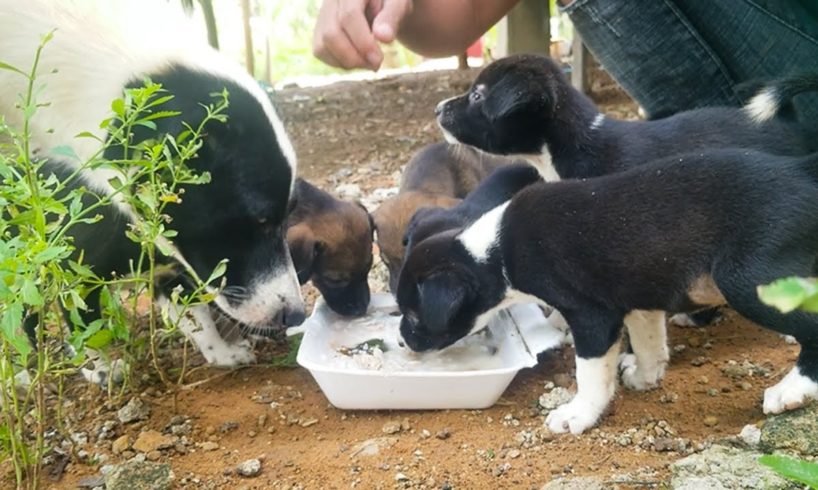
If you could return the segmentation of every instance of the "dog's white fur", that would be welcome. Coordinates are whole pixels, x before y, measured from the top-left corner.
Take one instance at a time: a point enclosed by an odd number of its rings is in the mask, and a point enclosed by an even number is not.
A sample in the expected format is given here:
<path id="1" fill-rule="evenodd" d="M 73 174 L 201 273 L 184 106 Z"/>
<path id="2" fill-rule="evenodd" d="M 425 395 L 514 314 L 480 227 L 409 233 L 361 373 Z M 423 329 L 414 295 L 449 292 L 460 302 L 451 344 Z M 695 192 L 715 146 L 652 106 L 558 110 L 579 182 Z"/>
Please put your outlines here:
<path id="1" fill-rule="evenodd" d="M 778 383 L 764 391 L 763 410 L 765 414 L 776 414 L 803 406 L 811 399 L 818 399 L 818 383 L 800 373 L 800 367 L 796 366 Z"/>
<path id="2" fill-rule="evenodd" d="M 80 132 L 89 132 L 103 141 L 107 131 L 98 127 L 102 121 L 112 116 L 111 101 L 121 97 L 126 83 L 150 73 L 157 74 L 175 64 L 233 81 L 254 96 L 265 112 L 291 169 L 291 189 L 294 184 L 297 164 L 294 150 L 283 125 L 266 94 L 244 70 L 208 46 L 202 34 L 180 8 L 163 0 L 0 0 L 0 60 L 27 73 L 31 70 L 36 50 L 43 36 L 53 31 L 53 38 L 42 51 L 36 84 L 37 102 L 46 105 L 38 108 L 29 125 L 33 154 L 41 156 L 57 156 L 53 151 L 55 147 L 70 146 L 80 160 L 70 164 L 79 165 L 99 154 L 102 144 L 95 138 L 75 138 Z M 235 318 L 250 325 L 269 320 L 276 304 L 302 304 L 301 294 L 292 261 L 288 259 L 289 267 L 257 281 L 246 304 L 239 308 L 232 308 L 224 297 L 218 296 L 215 303 Z M 0 112 L 12 127 L 22 128 L 23 111 L 16 107 L 26 91 L 27 78 L 7 70 L 0 70 Z M 98 169 L 82 174 L 86 184 L 100 192 L 111 193 L 109 181 L 116 176 L 113 170 Z M 135 219 L 134 212 L 118 199 L 116 203 L 125 216 Z M 215 363 L 226 364 L 222 356 L 214 354 Z M 252 358 L 236 354 L 236 360 L 247 362 Z M 176 251 L 176 259 L 187 266 L 185 259 Z M 199 344 L 202 334 L 190 336 Z"/>
<path id="3" fill-rule="evenodd" d="M 776 116 L 779 109 L 780 103 L 778 95 L 775 88 L 771 87 L 763 90 L 757 94 L 745 105 L 744 110 L 748 117 L 755 122 L 760 124 L 769 120 Z"/>
<path id="4" fill-rule="evenodd" d="M 624 323 L 628 331 L 633 354 L 624 354 L 620 359 L 620 367 L 623 384 L 628 388 L 641 391 L 656 388 L 663 378 L 670 357 L 667 342 L 665 311 L 657 311 L 634 310 L 624 317 Z"/>
<path id="5" fill-rule="evenodd" d="M 511 201 L 509 200 L 489 211 L 482 216 L 462 232 L 457 238 L 478 262 L 484 262 L 488 259 L 491 249 L 498 246 L 499 233 L 503 214 Z"/>

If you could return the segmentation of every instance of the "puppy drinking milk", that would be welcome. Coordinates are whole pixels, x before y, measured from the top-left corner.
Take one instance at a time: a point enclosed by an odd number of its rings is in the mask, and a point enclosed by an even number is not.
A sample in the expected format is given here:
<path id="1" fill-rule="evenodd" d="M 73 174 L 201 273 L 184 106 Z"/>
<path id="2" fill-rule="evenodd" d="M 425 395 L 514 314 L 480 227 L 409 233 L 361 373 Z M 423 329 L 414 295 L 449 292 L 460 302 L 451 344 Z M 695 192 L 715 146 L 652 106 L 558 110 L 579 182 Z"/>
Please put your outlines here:
<path id="1" fill-rule="evenodd" d="M 364 314 L 369 304 L 370 292 L 367 277 L 372 264 L 372 251 L 374 226 L 368 213 L 362 205 L 337 199 L 301 178 L 297 178 L 294 191 L 295 206 L 288 219 L 286 236 L 300 283 L 304 284 L 310 279 L 321 293 L 330 308 L 341 315 L 356 316 Z"/>
<path id="2" fill-rule="evenodd" d="M 180 115 L 152 120 L 156 131 L 141 126 L 134 132 L 133 142 L 182 133 L 186 126 L 197 127 L 205 117 L 205 106 L 214 102 L 213 93 L 229 92 L 226 123 L 208 123 L 202 146 L 188 163 L 195 171 L 211 175 L 210 184 L 184 186 L 181 202 L 166 207 L 170 220 L 167 226 L 178 234 L 161 249 L 172 250 L 172 257 L 158 256 L 160 263 L 189 265 L 199 277 L 207 278 L 219 262 L 228 258 L 225 287 L 215 291 L 212 303 L 194 306 L 189 312 L 169 311 L 209 363 L 226 366 L 252 362 L 255 358 L 248 341 L 228 342 L 220 335 L 216 324 L 226 322 L 260 335 L 304 321 L 304 306 L 282 228 L 287 214 L 297 163 L 292 145 L 265 91 L 241 68 L 207 45 L 178 7 L 163 1 L 88 0 L 80 2 L 65 0 L 0 0 L 0 60 L 28 72 L 43 36 L 54 31 L 41 53 L 36 90 L 38 109 L 28 122 L 32 154 L 47 161 L 42 172 L 64 179 L 79 169 L 80 165 L 103 151 L 102 143 L 110 136 L 100 123 L 113 116 L 112 101 L 123 97 L 124 89 L 141 87 L 148 77 L 173 98 L 153 110 L 177 111 Z M 117 196 L 111 183 L 118 171 L 104 167 L 85 167 L 70 188 L 86 187 L 95 193 L 113 195 L 114 204 L 98 211 L 105 218 L 93 225 L 81 224 L 69 230 L 78 252 L 99 277 L 128 276 L 140 250 L 124 233 L 135 218 L 133 210 Z M 23 113 L 18 107 L 29 80 L 10 70 L 0 70 L 0 112 L 10 126 L 23 129 Z M 86 325 L 100 318 L 99 288 L 84 298 L 89 308 L 80 315 Z M 191 283 L 182 271 L 179 276 L 160 284 L 162 290 Z M 111 378 L 105 367 L 84 374 L 99 383 Z M 78 158 L 68 158 L 58 147 L 71 147 Z M 31 314 L 25 323 L 30 335 L 37 320 Z M 115 147 L 104 150 L 105 158 L 118 158 Z M 90 131 L 94 138 L 77 138 L 78 133 Z"/>
<path id="3" fill-rule="evenodd" d="M 425 146 L 414 155 L 407 164 L 403 174 L 398 195 L 384 201 L 372 214 L 377 231 L 377 240 L 381 258 L 389 270 L 389 285 L 392 292 L 396 291 L 398 274 L 403 261 L 405 247 L 403 242 L 407 226 L 415 211 L 422 207 L 438 207 L 447 208 L 456 204 L 472 190 L 493 170 L 507 162 L 506 158 L 485 154 L 467 146 L 444 143 L 436 143 Z"/>
<path id="4" fill-rule="evenodd" d="M 397 299 L 402 313 L 401 336 L 412 350 L 440 349 L 483 328 L 494 311 L 518 302 L 540 301 L 555 307 L 566 317 L 575 341 L 578 392 L 572 401 L 551 412 L 546 421 L 551 431 L 581 433 L 595 424 L 615 393 L 621 324 L 627 325 L 634 354 L 623 357 L 623 383 L 632 389 L 646 390 L 660 383 L 669 359 L 662 311 L 687 312 L 727 302 L 740 314 L 762 326 L 796 338 L 803 347 L 795 367 L 779 383 L 764 392 L 764 413 L 781 413 L 818 397 L 818 315 L 799 311 L 785 314 L 760 302 L 755 288 L 783 277 L 818 275 L 818 155 L 786 157 L 739 149 L 726 149 L 675 156 L 599 178 L 532 184 L 467 228 L 440 233 L 417 244 L 407 257 L 401 273 Z M 682 236 L 668 232 L 681 224 L 688 232 Z"/>

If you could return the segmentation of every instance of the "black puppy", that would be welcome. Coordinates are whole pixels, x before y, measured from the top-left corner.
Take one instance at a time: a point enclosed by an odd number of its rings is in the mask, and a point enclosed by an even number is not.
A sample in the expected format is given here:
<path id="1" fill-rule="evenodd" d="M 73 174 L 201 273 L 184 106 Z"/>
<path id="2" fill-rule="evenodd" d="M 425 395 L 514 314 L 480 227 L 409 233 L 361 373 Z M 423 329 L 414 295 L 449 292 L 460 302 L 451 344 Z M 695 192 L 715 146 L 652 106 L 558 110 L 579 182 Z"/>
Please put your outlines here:
<path id="1" fill-rule="evenodd" d="M 811 398 L 818 398 L 818 315 L 798 311 L 785 315 L 759 301 L 756 286 L 790 275 L 811 276 L 818 273 L 818 155 L 799 157 L 774 156 L 747 150 L 716 150 L 670 158 L 595 179 L 533 184 L 462 231 L 446 231 L 417 244 L 408 256 L 400 277 L 398 300 L 402 313 L 401 334 L 406 344 L 414 350 L 440 349 L 483 327 L 496 310 L 517 302 L 541 301 L 553 306 L 564 314 L 575 339 L 578 393 L 573 400 L 548 414 L 547 422 L 551 431 L 580 433 L 595 424 L 615 392 L 618 342 L 623 321 L 627 327 L 634 352 L 624 363 L 623 384 L 636 389 L 652 388 L 662 379 L 668 355 L 662 311 L 689 312 L 726 301 L 739 313 L 758 324 L 796 338 L 803 347 L 795 368 L 776 385 L 765 391 L 764 413 L 778 413 L 801 405 Z M 688 239 L 667 232 L 683 224 Z"/>
<path id="2" fill-rule="evenodd" d="M 373 261 L 372 256 L 374 225 L 370 215 L 361 204 L 341 200 L 318 188 L 301 178 L 297 178 L 294 191 L 295 206 L 287 221 L 287 240 L 300 283 L 303 284 L 310 280 L 321 293 L 330 308 L 341 315 L 354 316 L 365 314 L 370 300 L 370 291 L 367 279 Z"/>
<path id="3" fill-rule="evenodd" d="M 436 107 L 437 120 L 447 139 L 474 146 L 487 152 L 504 155 L 521 155 L 542 165 L 547 180 L 594 177 L 628 169 L 662 157 L 707 148 L 741 147 L 783 155 L 802 155 L 818 149 L 813 135 L 807 134 L 791 112 L 791 99 L 798 93 L 818 90 L 818 75 L 795 77 L 771 83 L 761 90 L 744 108 L 712 107 L 686 111 L 664 119 L 647 121 L 625 121 L 605 117 L 588 97 L 572 87 L 560 69 L 550 58 L 536 55 L 515 55 L 496 61 L 482 71 L 466 94 L 442 102 Z M 785 117 L 773 117 L 780 113 Z"/>
<path id="4" fill-rule="evenodd" d="M 407 251 L 411 251 L 415 244 L 437 233 L 456 228 L 462 228 L 474 222 L 481 216 L 495 207 L 510 199 L 518 192 L 530 184 L 543 180 L 537 169 L 528 163 L 518 162 L 501 167 L 493 172 L 460 202 L 451 208 L 431 207 L 424 207 L 415 212 L 410 221 L 404 239 L 404 244 Z"/>
<path id="5" fill-rule="evenodd" d="M 524 156 L 540 167 L 547 180 L 592 177 L 625 170 L 655 159 L 697 149 L 737 147 L 755 149 L 779 155 L 803 155 L 818 149 L 813 135 L 807 135 L 792 113 L 791 100 L 797 93 L 818 90 L 818 75 L 788 78 L 763 87 L 745 108 L 719 107 L 695 109 L 656 121 L 623 121 L 605 117 L 587 96 L 573 88 L 560 69 L 550 58 L 536 55 L 515 55 L 496 61 L 482 71 L 466 94 L 441 102 L 436 109 L 438 122 L 448 140 L 472 145 L 490 153 Z M 715 314 L 703 311 L 693 318 L 680 317 L 673 320 L 682 324 L 700 324 L 708 322 Z"/>

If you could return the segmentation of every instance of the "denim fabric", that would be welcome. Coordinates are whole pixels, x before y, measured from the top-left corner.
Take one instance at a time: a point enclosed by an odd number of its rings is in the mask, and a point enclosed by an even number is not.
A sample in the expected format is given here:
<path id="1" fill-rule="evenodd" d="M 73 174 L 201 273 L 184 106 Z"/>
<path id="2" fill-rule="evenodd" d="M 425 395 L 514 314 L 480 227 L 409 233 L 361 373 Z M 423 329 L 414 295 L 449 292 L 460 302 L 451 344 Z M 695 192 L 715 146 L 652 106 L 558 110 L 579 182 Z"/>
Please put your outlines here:
<path id="1" fill-rule="evenodd" d="M 735 87 L 742 82 L 775 78 L 797 73 L 818 72 L 818 19 L 799 2 L 792 0 L 577 0 L 561 10 L 568 13 L 586 45 L 605 68 L 645 110 L 651 118 L 663 117 L 684 110 L 709 105 L 736 105 L 740 103 Z M 801 119 L 818 129 L 818 94 L 804 94 L 794 100 Z"/>

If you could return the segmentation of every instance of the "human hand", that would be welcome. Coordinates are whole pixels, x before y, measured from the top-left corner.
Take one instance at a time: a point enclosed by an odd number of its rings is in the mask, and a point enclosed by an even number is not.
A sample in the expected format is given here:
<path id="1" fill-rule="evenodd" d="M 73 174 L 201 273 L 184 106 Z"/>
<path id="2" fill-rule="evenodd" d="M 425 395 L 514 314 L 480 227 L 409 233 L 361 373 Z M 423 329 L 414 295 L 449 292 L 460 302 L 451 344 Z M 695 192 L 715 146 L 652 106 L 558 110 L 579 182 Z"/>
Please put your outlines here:
<path id="1" fill-rule="evenodd" d="M 412 10 L 412 0 L 324 0 L 320 9 L 314 32 L 313 45 L 313 53 L 317 58 L 330 65 L 347 69 L 362 68 L 378 69 L 383 61 L 383 53 L 377 42 L 389 43 L 395 40 L 400 23 Z"/>

